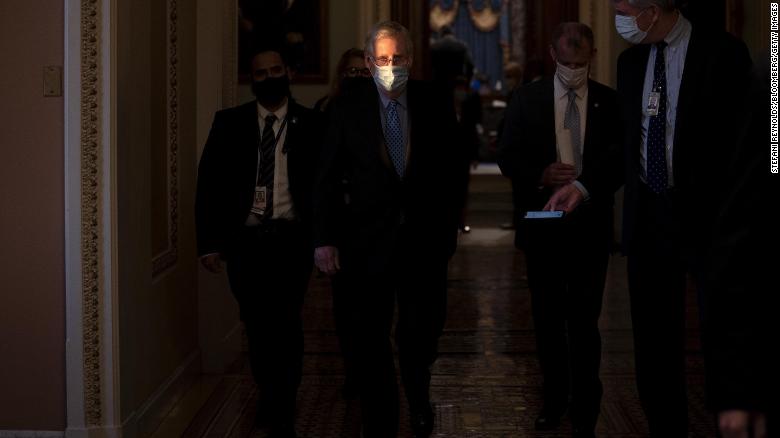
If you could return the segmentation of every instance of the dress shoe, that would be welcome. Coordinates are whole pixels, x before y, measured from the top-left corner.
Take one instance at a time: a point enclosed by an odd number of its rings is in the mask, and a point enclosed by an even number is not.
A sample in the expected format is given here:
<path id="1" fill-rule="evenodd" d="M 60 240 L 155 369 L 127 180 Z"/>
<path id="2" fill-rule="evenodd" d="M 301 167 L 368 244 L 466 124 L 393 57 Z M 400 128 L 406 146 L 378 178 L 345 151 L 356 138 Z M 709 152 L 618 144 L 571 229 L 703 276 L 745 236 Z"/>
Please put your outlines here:
<path id="1" fill-rule="evenodd" d="M 410 421 L 414 438 L 428 438 L 432 434 L 434 426 L 434 412 L 429 403 L 425 409 L 410 411 Z"/>
<path id="2" fill-rule="evenodd" d="M 561 420 L 565 413 L 565 409 L 549 409 L 543 408 L 539 415 L 535 421 L 535 429 L 540 431 L 557 429 L 560 426 Z"/>

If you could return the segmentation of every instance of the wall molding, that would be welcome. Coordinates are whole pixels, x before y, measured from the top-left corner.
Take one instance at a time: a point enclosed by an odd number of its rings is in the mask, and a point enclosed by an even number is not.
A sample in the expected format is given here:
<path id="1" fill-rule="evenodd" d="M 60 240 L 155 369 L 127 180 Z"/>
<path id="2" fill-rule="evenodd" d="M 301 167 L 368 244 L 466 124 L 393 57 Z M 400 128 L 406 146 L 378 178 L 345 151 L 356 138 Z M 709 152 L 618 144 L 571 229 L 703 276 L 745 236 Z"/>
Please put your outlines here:
<path id="1" fill-rule="evenodd" d="M 153 258 L 152 263 L 152 274 L 153 278 L 158 276 L 176 264 L 178 260 L 178 203 L 179 181 L 178 156 L 179 139 L 178 120 L 179 95 L 178 90 L 178 17 L 177 0 L 168 0 L 166 7 L 167 25 L 167 67 L 168 75 L 166 87 L 167 91 L 167 157 L 168 163 L 167 170 L 168 192 L 168 249 Z"/>
<path id="2" fill-rule="evenodd" d="M 103 233 L 101 226 L 102 207 L 101 203 L 102 175 L 100 165 L 102 161 L 100 124 L 101 118 L 100 44 L 101 40 L 100 5 L 99 0 L 82 0 L 81 5 L 81 205 L 81 240 L 83 329 L 84 392 L 86 425 L 91 426 L 100 425 L 102 416 L 101 395 L 101 335 L 100 331 L 102 283 L 100 260 L 101 256 L 101 237 Z"/>
<path id="3" fill-rule="evenodd" d="M 63 435 L 69 438 L 118 438 L 121 432 L 115 426 L 118 409 L 117 364 L 116 337 L 114 321 L 115 284 L 112 274 L 116 268 L 113 248 L 115 199 L 113 162 L 115 138 L 113 105 L 114 101 L 113 36 L 112 31 L 116 13 L 115 0 L 65 0 L 64 46 L 64 139 L 65 242 L 66 390 L 66 429 Z"/>
<path id="4" fill-rule="evenodd" d="M 221 108 L 235 107 L 237 100 L 238 62 L 238 2 L 235 0 L 224 0 L 223 3 L 222 48 L 222 97 Z"/>
<path id="5" fill-rule="evenodd" d="M 192 386 L 200 373 L 200 365 L 201 351 L 197 349 L 191 353 L 142 405 L 133 413 L 129 416 L 122 426 L 122 436 L 127 437 L 146 437 L 152 435 L 176 404 Z"/>

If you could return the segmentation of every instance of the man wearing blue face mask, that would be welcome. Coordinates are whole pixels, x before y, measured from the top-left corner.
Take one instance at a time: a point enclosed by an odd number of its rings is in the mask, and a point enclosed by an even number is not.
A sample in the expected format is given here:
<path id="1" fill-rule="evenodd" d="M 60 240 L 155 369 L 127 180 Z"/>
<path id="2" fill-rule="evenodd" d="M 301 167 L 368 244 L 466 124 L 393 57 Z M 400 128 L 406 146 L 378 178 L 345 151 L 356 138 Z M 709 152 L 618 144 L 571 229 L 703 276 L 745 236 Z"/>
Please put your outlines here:
<path id="1" fill-rule="evenodd" d="M 616 92 L 588 78 L 590 63 L 595 52 L 592 29 L 582 23 L 562 23 L 554 30 L 549 52 L 557 65 L 555 77 L 538 81 L 519 89 L 508 106 L 498 161 L 504 175 L 512 179 L 517 198 L 516 241 L 525 252 L 538 355 L 543 375 L 543 407 L 536 420 L 536 430 L 557 429 L 563 415 L 569 410 L 575 437 L 592 437 L 600 411 L 602 387 L 599 377 L 601 343 L 598 325 L 608 260 L 612 242 L 612 224 L 614 193 L 622 183 L 621 131 L 614 121 L 618 118 Z M 567 212 L 565 217 L 557 219 L 522 219 L 527 211 L 558 210 Z"/>
<path id="2" fill-rule="evenodd" d="M 451 149 L 455 143 L 456 121 L 451 101 L 443 91 L 436 90 L 432 85 L 409 80 L 409 70 L 412 65 L 412 42 L 407 29 L 395 22 L 382 22 L 375 26 L 365 42 L 365 63 L 373 75 L 333 100 L 315 188 L 315 263 L 318 268 L 339 282 L 343 300 L 350 302 L 343 319 L 345 329 L 351 332 L 361 405 L 363 437 L 396 437 L 398 431 L 399 401 L 390 335 L 396 301 L 398 305 L 397 340 L 401 376 L 410 410 L 411 427 L 415 437 L 428 437 L 433 430 L 434 414 L 429 395 L 430 368 L 437 356 L 437 344 L 445 321 L 448 261 L 455 249 L 459 214 L 459 158 Z M 346 180 L 349 193 L 344 197 L 342 180 Z"/>
<path id="3" fill-rule="evenodd" d="M 641 401 L 648 420 L 651 437 L 687 437 L 687 408 L 685 362 L 685 334 L 686 278 L 692 279 L 700 298 L 706 296 L 705 281 L 709 267 L 721 264 L 709 257 L 714 220 L 730 183 L 725 177 L 737 144 L 738 116 L 744 112 L 743 98 L 750 83 L 751 61 L 744 43 L 725 32 L 694 26 L 675 8 L 673 0 L 614 0 L 616 27 L 622 38 L 637 45 L 622 53 L 618 61 L 618 85 L 625 128 L 626 170 L 623 235 L 623 249 L 628 257 L 628 275 L 635 348 L 637 384 Z M 749 408 L 749 401 L 737 393 L 725 396 L 709 390 L 709 405 L 723 416 L 730 417 L 732 409 Z M 704 338 L 705 366 L 711 351 L 708 347 L 708 309 L 704 306 L 700 310 Z"/>

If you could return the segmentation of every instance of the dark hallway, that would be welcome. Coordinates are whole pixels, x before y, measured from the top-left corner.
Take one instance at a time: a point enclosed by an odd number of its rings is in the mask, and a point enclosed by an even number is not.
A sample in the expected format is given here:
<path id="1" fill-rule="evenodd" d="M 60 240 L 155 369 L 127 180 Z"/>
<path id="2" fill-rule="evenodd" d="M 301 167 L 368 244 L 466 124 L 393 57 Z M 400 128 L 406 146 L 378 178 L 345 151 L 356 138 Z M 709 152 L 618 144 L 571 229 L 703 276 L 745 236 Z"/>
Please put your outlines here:
<path id="1" fill-rule="evenodd" d="M 440 346 L 440 356 L 433 370 L 432 398 L 436 406 L 436 437 L 553 437 L 570 435 L 570 423 L 566 420 L 558 431 L 541 433 L 534 430 L 533 423 L 540 406 L 540 371 L 536 360 L 533 326 L 522 254 L 512 246 L 512 232 L 499 228 L 511 215 L 510 187 L 501 175 L 482 174 L 472 176 L 469 219 L 474 231 L 461 236 L 458 251 L 450 265 L 448 322 Z M 304 375 L 299 397 L 298 434 L 306 438 L 359 437 L 358 403 L 341 398 L 343 371 L 331 315 L 330 291 L 327 279 L 314 276 L 304 311 L 306 336 Z M 597 433 L 605 437 L 646 437 L 647 429 L 635 389 L 631 323 L 629 318 L 624 259 L 613 255 L 610 266 L 601 321 L 603 341 L 602 378 L 604 385 L 604 396 Z M 221 376 L 208 376 L 172 413 L 155 436 L 218 437 L 249 437 L 254 414 L 256 396 L 248 365 L 237 364 L 233 373 Z M 691 437 L 712 437 L 714 433 L 710 416 L 703 407 L 703 371 L 695 319 L 695 305 L 689 308 L 688 352 Z M 402 436 L 409 436 L 406 421 L 402 419 Z M 185 421 L 188 416 L 197 411 L 193 422 Z"/>

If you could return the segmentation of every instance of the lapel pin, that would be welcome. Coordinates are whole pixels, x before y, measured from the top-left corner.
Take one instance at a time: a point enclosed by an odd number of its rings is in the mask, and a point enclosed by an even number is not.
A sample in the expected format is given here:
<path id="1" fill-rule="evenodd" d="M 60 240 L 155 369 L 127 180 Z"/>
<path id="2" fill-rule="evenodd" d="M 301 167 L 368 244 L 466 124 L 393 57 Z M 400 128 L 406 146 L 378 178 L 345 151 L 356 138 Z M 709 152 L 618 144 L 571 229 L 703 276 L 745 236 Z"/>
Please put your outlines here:
<path id="1" fill-rule="evenodd" d="M 295 117 L 292 117 L 291 122 L 292 124 L 296 124 L 297 122 L 297 117 L 293 116 Z"/>
<path id="2" fill-rule="evenodd" d="M 597 108 L 599 107 L 599 103 L 597 101 L 595 104 L 594 102 L 594 107 Z"/>

